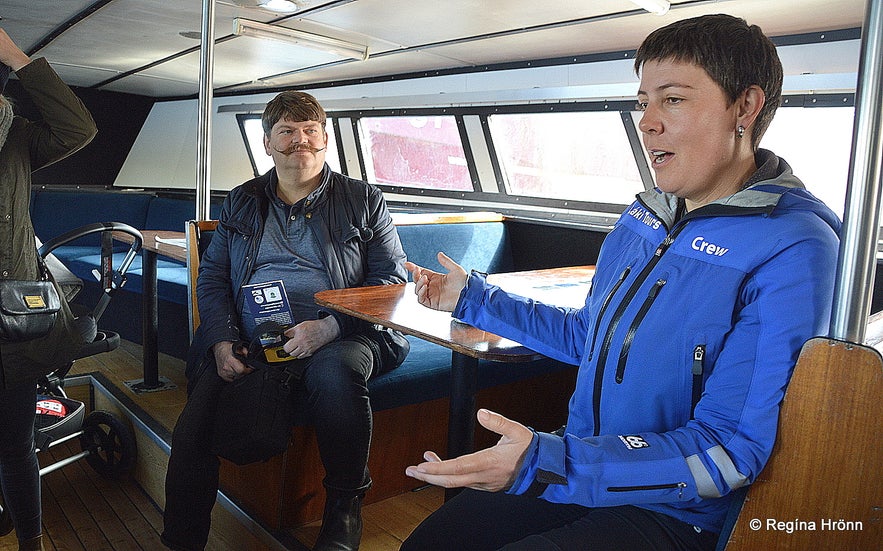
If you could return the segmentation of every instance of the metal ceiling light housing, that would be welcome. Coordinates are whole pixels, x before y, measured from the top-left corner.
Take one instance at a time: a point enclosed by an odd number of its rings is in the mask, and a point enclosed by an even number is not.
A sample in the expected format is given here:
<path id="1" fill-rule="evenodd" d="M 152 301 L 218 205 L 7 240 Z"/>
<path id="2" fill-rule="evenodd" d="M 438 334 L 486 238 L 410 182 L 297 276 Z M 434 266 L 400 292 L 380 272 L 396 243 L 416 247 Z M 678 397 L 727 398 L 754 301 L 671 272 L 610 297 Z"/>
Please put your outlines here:
<path id="1" fill-rule="evenodd" d="M 293 13 L 299 9 L 299 3 L 295 0 L 231 0 L 235 5 L 248 8 L 258 8 L 280 13 Z"/>
<path id="2" fill-rule="evenodd" d="M 670 9 L 670 0 L 630 0 L 635 4 L 649 12 L 658 15 L 665 15 Z"/>
<path id="3" fill-rule="evenodd" d="M 234 35 L 277 40 L 291 44 L 295 44 L 316 49 L 341 56 L 358 60 L 368 60 L 368 47 L 353 43 L 317 34 L 259 22 L 241 18 L 234 18 Z"/>

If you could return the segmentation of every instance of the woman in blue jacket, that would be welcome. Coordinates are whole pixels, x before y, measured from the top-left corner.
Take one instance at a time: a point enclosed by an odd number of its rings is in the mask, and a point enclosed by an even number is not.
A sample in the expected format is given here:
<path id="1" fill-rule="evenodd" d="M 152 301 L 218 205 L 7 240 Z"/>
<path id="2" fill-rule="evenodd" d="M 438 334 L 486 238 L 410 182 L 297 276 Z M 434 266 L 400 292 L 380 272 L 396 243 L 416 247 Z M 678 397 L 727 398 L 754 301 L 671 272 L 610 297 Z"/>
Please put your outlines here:
<path id="1" fill-rule="evenodd" d="M 582 309 L 549 306 L 504 292 L 440 254 L 446 275 L 410 265 L 420 303 L 451 312 L 457 319 L 517 341 L 548 356 L 580 366 L 563 434 L 542 434 L 485 409 L 478 412 L 479 423 L 502 436 L 493 448 L 443 462 L 433 451 L 424 453 L 425 462 L 407 469 L 408 476 L 447 487 L 467 487 L 488 492 L 464 491 L 419 525 L 402 549 L 714 549 L 733 491 L 752 482 L 766 463 L 775 439 L 779 406 L 803 342 L 824 332 L 830 313 L 840 225 L 836 216 L 808 192 L 784 160 L 757 146 L 781 99 L 782 69 L 774 47 L 757 27 L 725 14 L 679 21 L 651 33 L 636 53 L 635 68 L 641 79 L 637 103 L 643 114 L 639 127 L 656 176 L 657 189 L 640 193 L 602 245 L 591 290 Z"/>

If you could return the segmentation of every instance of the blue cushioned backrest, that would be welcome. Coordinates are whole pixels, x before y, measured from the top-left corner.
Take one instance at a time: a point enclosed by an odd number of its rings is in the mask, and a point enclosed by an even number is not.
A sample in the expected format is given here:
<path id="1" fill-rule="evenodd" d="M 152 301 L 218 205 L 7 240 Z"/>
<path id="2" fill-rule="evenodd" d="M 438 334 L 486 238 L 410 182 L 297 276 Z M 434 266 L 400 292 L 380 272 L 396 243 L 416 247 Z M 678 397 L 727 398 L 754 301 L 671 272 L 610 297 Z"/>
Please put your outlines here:
<path id="1" fill-rule="evenodd" d="M 185 221 L 194 219 L 196 214 L 195 201 L 183 199 L 178 199 L 159 197 L 154 197 L 151 201 L 148 207 L 144 229 L 157 230 L 162 230 L 185 231 Z"/>
<path id="2" fill-rule="evenodd" d="M 443 271 L 436 258 L 437 252 L 442 251 L 467 270 L 473 269 L 489 273 L 508 271 L 512 269 L 511 250 L 504 222 L 477 222 L 473 223 L 427 224 L 397 226 L 397 230 L 408 260 L 426 268 L 438 271 Z"/>
<path id="3" fill-rule="evenodd" d="M 196 218 L 195 199 L 181 199 L 162 197 L 154 197 L 149 204 L 146 217 L 145 226 L 140 229 L 159 230 L 185 231 L 185 222 Z M 216 220 L 220 212 L 220 204 L 212 203 L 210 207 L 210 217 Z"/>
<path id="4" fill-rule="evenodd" d="M 42 190 L 37 192 L 31 206 L 31 216 L 36 235 L 44 242 L 71 230 L 87 224 L 112 221 L 125 223 L 140 229 L 144 228 L 148 205 L 152 195 L 148 194 L 110 191 L 106 192 L 95 192 L 79 190 L 66 191 L 56 190 Z M 70 243 L 74 245 L 98 245 L 100 240 L 99 234 L 93 234 Z"/>

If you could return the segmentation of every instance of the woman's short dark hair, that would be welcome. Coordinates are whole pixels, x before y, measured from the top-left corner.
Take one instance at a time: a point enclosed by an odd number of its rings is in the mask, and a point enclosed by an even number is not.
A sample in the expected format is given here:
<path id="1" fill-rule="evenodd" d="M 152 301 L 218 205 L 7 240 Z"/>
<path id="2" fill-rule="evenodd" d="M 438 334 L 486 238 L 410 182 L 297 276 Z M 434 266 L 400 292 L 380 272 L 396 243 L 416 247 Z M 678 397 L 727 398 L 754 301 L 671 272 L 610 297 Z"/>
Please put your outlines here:
<path id="1" fill-rule="evenodd" d="M 744 19 L 724 14 L 704 16 L 678 21 L 654 31 L 643 41 L 635 56 L 635 71 L 638 75 L 645 62 L 669 60 L 693 64 L 702 68 L 724 91 L 732 103 L 748 88 L 753 85 L 759 86 L 765 94 L 765 104 L 756 120 L 751 138 L 753 147 L 757 148 L 761 138 L 772 120 L 781 100 L 783 70 L 774 45 L 757 25 L 748 25 Z"/>
<path id="2" fill-rule="evenodd" d="M 325 128 L 326 116 L 324 109 L 312 95 L 304 92 L 288 90 L 280 93 L 268 103 L 262 115 L 262 125 L 265 136 L 269 137 L 273 127 L 279 120 L 286 120 L 294 122 L 317 121 Z"/>

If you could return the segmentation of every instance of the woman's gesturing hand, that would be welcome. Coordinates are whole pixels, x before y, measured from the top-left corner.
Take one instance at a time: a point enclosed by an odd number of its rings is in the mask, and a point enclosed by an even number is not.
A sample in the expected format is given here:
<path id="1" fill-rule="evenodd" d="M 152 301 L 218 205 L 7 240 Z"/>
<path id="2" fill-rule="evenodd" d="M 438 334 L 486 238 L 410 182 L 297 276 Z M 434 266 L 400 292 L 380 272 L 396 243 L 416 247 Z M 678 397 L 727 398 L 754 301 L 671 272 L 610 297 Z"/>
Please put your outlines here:
<path id="1" fill-rule="evenodd" d="M 419 303 L 430 308 L 449 312 L 455 309 L 461 291 L 466 284 L 467 272 L 459 265 L 440 251 L 437 256 L 439 262 L 448 272 L 444 274 L 423 268 L 411 262 L 406 262 L 405 266 L 411 273 Z"/>
<path id="2" fill-rule="evenodd" d="M 533 432 L 528 428 L 503 416 L 482 408 L 477 415 L 480 425 L 502 436 L 494 447 L 448 460 L 441 460 L 435 452 L 429 451 L 424 453 L 425 462 L 406 469 L 406 475 L 431 484 L 446 487 L 466 487 L 487 491 L 498 491 L 508 489 L 514 481 L 533 438 Z"/>

